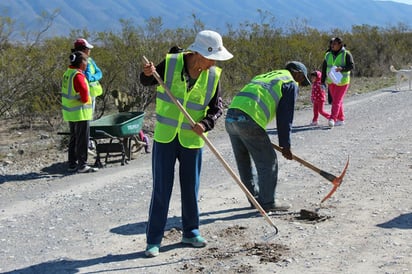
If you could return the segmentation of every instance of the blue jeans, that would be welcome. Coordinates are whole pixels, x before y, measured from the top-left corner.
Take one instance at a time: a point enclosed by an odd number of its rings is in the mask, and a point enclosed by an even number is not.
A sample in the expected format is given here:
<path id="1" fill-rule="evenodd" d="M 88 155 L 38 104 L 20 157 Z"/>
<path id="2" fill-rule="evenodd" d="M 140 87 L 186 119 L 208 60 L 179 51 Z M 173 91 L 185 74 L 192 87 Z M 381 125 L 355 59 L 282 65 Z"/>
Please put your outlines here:
<path id="1" fill-rule="evenodd" d="M 202 157 L 202 148 L 196 149 L 190 149 L 181 147 L 177 136 L 171 143 L 161 143 L 154 141 L 152 152 L 152 165 L 153 187 L 150 207 L 149 210 L 149 217 L 146 230 L 147 244 L 160 244 L 163 237 L 166 223 L 173 186 L 176 160 L 179 160 L 179 174 L 181 194 L 182 221 L 183 237 L 191 238 L 200 235 L 199 228 L 199 218 L 198 197 L 199 185 Z"/>
<path id="2" fill-rule="evenodd" d="M 272 147 L 270 139 L 265 129 L 261 128 L 257 123 L 242 111 L 235 109 L 229 109 L 225 121 L 225 126 L 230 138 L 240 177 L 243 183 L 260 204 L 264 208 L 273 204 L 275 200 L 275 191 L 277 183 L 278 169 L 278 165 L 276 153 Z M 252 159 L 255 166 L 257 174 L 257 181 L 256 183 L 252 163 Z"/>

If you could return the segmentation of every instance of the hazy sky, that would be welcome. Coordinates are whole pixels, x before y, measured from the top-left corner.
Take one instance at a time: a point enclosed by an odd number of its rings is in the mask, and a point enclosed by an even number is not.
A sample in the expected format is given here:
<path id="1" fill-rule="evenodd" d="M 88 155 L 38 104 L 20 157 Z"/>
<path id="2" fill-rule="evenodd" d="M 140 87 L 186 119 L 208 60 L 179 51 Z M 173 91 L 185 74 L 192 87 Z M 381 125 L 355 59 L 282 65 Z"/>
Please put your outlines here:
<path id="1" fill-rule="evenodd" d="M 392 0 L 390 1 L 396 2 L 408 4 L 412 5 L 412 0 Z"/>

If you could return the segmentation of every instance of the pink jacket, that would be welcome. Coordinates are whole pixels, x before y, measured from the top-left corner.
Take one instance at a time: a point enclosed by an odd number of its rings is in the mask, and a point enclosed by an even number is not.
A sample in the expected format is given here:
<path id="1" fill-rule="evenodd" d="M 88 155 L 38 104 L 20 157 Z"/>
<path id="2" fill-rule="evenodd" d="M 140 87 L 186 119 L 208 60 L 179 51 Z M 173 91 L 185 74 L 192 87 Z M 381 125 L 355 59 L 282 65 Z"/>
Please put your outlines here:
<path id="1" fill-rule="evenodd" d="M 316 71 L 317 75 L 316 79 L 312 84 L 311 102 L 325 102 L 326 97 L 325 92 L 326 91 L 322 89 L 321 84 L 321 76 L 322 76 L 320 71 Z"/>

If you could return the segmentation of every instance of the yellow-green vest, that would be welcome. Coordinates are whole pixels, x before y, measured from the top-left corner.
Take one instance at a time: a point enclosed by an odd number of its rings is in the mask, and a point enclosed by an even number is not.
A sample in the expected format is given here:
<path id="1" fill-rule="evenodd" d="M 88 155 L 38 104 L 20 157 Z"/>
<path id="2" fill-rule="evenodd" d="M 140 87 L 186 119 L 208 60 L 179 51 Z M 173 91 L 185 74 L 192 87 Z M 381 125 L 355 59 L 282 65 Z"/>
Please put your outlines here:
<path id="1" fill-rule="evenodd" d="M 99 96 L 103 94 L 103 89 L 99 81 L 92 81 L 94 82 L 89 82 L 89 84 L 90 96 L 95 97 Z M 90 67 L 90 71 L 92 75 L 95 74 L 95 67 L 90 57 L 88 59 L 88 63 Z"/>
<path id="2" fill-rule="evenodd" d="M 208 105 L 215 94 L 221 72 L 220 68 L 213 66 L 208 71 L 202 71 L 191 90 L 189 92 L 185 77 L 181 74 L 184 67 L 184 53 L 167 54 L 165 61 L 165 71 L 164 80 L 165 84 L 175 97 L 182 105 L 195 122 L 199 122 L 207 115 Z M 183 147 L 190 148 L 200 148 L 204 146 L 204 140 L 192 130 L 190 123 L 184 116 L 184 115 L 168 95 L 162 86 L 158 86 L 157 90 L 156 105 L 156 111 L 157 119 L 154 134 L 154 140 L 161 143 L 169 143 L 178 135 L 179 142 Z"/>
<path id="3" fill-rule="evenodd" d="M 347 50 L 343 48 L 335 58 L 332 53 L 332 52 L 328 51 L 325 55 L 325 59 L 327 64 L 326 74 L 328 75 L 331 70 L 332 66 L 340 67 L 345 66 L 346 62 L 346 56 Z M 350 71 L 343 72 L 342 70 L 342 77 L 341 82 L 335 85 L 341 86 L 346 85 L 350 83 Z M 328 76 L 326 82 L 329 84 L 333 83 L 331 79 Z"/>
<path id="4" fill-rule="evenodd" d="M 255 76 L 248 84 L 244 86 L 240 92 L 234 97 L 229 107 L 230 108 L 240 109 L 247 114 L 261 127 L 265 129 L 269 122 L 273 120 L 276 114 L 277 107 L 279 102 L 282 97 L 282 84 L 294 81 L 293 77 L 288 70 L 276 70 L 267 73 Z"/>
<path id="5" fill-rule="evenodd" d="M 62 89 L 62 109 L 63 117 L 64 121 L 70 121 L 72 122 L 88 120 L 92 120 L 92 104 L 90 96 L 87 103 L 80 102 L 80 94 L 75 91 L 73 81 L 76 74 L 81 73 L 76 69 L 69 69 L 63 74 Z M 87 85 L 87 81 L 85 77 L 86 87 Z"/>

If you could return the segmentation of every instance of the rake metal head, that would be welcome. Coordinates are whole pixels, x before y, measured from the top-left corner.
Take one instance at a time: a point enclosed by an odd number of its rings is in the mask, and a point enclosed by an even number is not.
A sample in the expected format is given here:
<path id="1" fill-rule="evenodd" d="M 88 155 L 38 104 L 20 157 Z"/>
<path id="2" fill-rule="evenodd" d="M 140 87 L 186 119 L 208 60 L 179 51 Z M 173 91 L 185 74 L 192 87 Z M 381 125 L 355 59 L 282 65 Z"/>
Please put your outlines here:
<path id="1" fill-rule="evenodd" d="M 262 241 L 267 242 L 268 242 L 275 238 L 278 233 L 277 229 L 276 231 L 268 233 L 266 233 L 261 237 Z"/>

